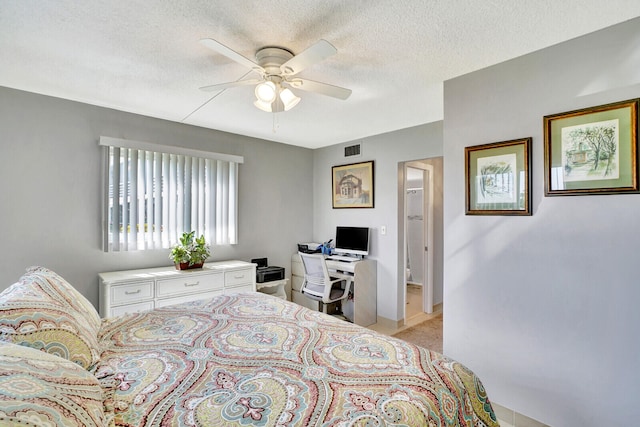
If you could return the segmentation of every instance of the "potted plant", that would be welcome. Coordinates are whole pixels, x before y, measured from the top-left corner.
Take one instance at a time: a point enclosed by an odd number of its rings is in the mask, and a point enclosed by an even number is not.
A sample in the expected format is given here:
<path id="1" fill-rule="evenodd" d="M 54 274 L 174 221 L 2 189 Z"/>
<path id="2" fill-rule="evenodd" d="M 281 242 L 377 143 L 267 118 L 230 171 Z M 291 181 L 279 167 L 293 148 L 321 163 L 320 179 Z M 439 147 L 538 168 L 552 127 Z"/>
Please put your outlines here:
<path id="1" fill-rule="evenodd" d="M 181 237 L 179 243 L 172 247 L 169 258 L 172 259 L 177 269 L 182 270 L 202 267 L 205 261 L 210 255 L 209 247 L 206 243 L 203 234 L 199 237 L 195 237 L 195 231 L 184 232 Z"/>

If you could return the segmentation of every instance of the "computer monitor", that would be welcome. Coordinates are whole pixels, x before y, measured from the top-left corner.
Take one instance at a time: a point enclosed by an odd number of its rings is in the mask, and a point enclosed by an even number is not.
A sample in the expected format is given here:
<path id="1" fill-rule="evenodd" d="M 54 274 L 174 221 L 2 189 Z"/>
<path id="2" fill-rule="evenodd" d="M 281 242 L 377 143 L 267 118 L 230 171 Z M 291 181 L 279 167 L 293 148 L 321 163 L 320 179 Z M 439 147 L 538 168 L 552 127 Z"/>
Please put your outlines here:
<path id="1" fill-rule="evenodd" d="M 334 253 L 339 254 L 365 256 L 369 255 L 369 228 L 365 227 L 352 227 L 338 226 L 336 227 L 335 246 Z"/>

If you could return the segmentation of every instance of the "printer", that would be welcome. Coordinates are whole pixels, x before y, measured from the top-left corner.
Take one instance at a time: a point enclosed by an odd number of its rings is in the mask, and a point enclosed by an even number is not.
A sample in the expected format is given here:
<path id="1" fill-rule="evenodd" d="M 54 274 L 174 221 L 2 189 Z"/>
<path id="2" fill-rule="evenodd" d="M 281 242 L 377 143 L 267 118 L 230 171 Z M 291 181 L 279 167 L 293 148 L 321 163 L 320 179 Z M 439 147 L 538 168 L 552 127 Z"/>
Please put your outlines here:
<path id="1" fill-rule="evenodd" d="M 298 243 L 297 245 L 299 253 L 300 252 L 312 254 L 313 253 L 321 253 L 322 243 L 316 243 L 311 242 L 307 243 Z"/>
<path id="2" fill-rule="evenodd" d="M 251 262 L 257 264 L 256 273 L 256 282 L 261 283 L 285 279 L 285 271 L 284 267 L 272 266 L 268 266 L 268 258 L 258 258 L 256 259 L 252 259 Z"/>

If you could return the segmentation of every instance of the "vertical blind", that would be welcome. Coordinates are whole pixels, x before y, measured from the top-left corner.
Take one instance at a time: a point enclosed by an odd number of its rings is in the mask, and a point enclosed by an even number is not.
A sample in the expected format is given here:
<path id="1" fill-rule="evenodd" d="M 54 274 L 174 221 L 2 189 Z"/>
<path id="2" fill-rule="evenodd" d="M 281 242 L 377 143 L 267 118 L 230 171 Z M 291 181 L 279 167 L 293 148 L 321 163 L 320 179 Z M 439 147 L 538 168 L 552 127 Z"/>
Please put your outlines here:
<path id="1" fill-rule="evenodd" d="M 162 151 L 157 151 L 159 145 L 102 137 L 100 143 L 106 150 L 104 244 L 105 251 L 123 251 L 168 248 L 177 243 L 182 233 L 194 230 L 197 236 L 204 235 L 209 244 L 237 244 L 238 188 L 238 165 L 243 161 L 242 157 L 162 146 Z"/>

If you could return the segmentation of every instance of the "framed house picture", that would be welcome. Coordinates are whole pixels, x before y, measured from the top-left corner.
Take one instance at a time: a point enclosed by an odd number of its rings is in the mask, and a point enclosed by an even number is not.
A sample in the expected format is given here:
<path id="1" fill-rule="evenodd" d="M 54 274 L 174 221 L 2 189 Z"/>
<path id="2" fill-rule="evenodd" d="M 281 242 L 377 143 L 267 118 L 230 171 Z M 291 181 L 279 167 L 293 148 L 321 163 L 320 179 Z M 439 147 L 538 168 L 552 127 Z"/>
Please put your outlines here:
<path id="1" fill-rule="evenodd" d="M 465 148 L 466 188 L 466 215 L 531 215 L 531 144 L 532 138 L 523 138 L 515 140 L 499 142 Z"/>
<path id="2" fill-rule="evenodd" d="M 583 195 L 629 193 L 638 193 L 638 138 L 637 131 L 639 98 L 544 117 L 545 154 L 545 196 L 566 195 Z"/>
<path id="3" fill-rule="evenodd" d="M 374 208 L 374 161 L 364 162 L 332 167 L 332 194 L 333 208 Z"/>

